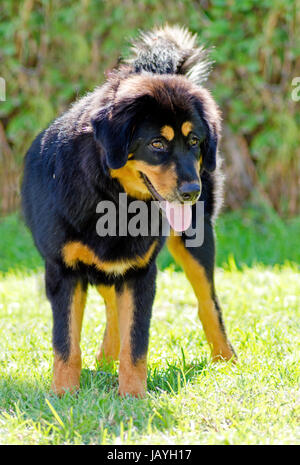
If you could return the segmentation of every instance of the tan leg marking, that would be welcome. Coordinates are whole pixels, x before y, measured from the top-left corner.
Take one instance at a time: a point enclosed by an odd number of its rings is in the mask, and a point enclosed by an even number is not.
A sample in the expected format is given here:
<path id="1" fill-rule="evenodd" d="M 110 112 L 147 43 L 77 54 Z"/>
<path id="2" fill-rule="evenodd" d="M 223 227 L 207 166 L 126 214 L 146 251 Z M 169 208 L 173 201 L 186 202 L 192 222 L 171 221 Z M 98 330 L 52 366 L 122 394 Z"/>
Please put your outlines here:
<path id="1" fill-rule="evenodd" d="M 76 391 L 79 387 L 81 367 L 80 335 L 82 325 L 83 313 L 86 301 L 86 291 L 83 290 L 81 285 L 79 282 L 76 287 L 71 301 L 69 334 L 70 340 L 70 353 L 67 361 L 62 360 L 58 354 L 54 353 L 54 364 L 52 388 L 55 393 L 60 396 L 64 394 L 68 390 L 72 392 Z"/>
<path id="2" fill-rule="evenodd" d="M 115 290 L 114 286 L 110 287 L 104 286 L 98 286 L 97 289 L 103 298 L 105 302 L 106 310 L 106 326 L 103 341 L 99 350 L 97 354 L 97 359 L 100 364 L 103 362 L 103 359 L 110 361 L 114 360 L 114 361 L 118 360 L 119 356 L 120 348 L 120 340 L 119 325 L 117 307 Z"/>
<path id="3" fill-rule="evenodd" d="M 213 360 L 222 359 L 230 360 L 234 355 L 232 349 L 225 333 L 220 323 L 217 310 L 212 297 L 212 288 L 206 276 L 204 268 L 198 263 L 186 249 L 180 237 L 172 235 L 168 241 L 168 247 L 175 259 L 183 268 L 187 277 L 191 284 L 198 300 L 198 314 L 203 326 L 207 339 L 212 351 Z"/>
<path id="4" fill-rule="evenodd" d="M 134 303 L 132 291 L 126 287 L 125 287 L 122 293 L 117 296 L 117 302 L 119 318 L 119 322 L 121 341 L 119 377 L 119 395 L 124 396 L 127 394 L 137 397 L 145 397 L 147 378 L 147 362 L 146 357 L 134 363 L 132 359 L 132 348 L 131 333 L 134 311 Z"/>

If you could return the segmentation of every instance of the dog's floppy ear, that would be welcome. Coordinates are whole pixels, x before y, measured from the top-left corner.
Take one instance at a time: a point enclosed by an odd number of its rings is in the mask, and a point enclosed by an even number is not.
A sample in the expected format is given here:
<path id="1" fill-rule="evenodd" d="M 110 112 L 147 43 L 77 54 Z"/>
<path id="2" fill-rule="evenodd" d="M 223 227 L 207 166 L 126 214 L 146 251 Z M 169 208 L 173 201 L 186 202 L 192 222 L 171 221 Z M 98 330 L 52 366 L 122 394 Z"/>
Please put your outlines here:
<path id="1" fill-rule="evenodd" d="M 201 99 L 197 98 L 195 105 L 197 112 L 201 118 L 201 119 L 204 124 L 206 132 L 206 136 L 201 145 L 201 150 L 203 157 L 203 166 L 205 170 L 211 172 L 216 169 L 217 158 L 218 144 L 220 136 L 220 117 L 219 112 L 215 103 L 210 95 L 204 94 Z"/>
<path id="2" fill-rule="evenodd" d="M 205 140 L 201 144 L 201 152 L 203 155 L 203 165 L 206 171 L 213 172 L 216 168 L 216 163 L 218 144 L 218 135 L 215 128 L 210 126 L 206 122 L 207 128 L 207 136 Z"/>
<path id="3" fill-rule="evenodd" d="M 117 114 L 114 115 L 114 109 L 112 105 L 103 108 L 91 117 L 91 121 L 94 132 L 95 139 L 103 148 L 105 152 L 108 167 L 112 169 L 118 169 L 126 164 L 128 157 L 128 151 L 130 142 L 131 128 L 131 117 L 125 118 Z"/>

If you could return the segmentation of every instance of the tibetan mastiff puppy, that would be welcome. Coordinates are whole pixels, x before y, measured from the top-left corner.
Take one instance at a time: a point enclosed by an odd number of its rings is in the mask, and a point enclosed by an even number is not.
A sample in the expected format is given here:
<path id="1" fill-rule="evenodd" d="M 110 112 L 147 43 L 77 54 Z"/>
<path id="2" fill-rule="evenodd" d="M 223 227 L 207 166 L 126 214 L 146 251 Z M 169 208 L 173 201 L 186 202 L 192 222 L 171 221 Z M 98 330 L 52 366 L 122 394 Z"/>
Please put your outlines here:
<path id="1" fill-rule="evenodd" d="M 24 215 L 38 249 L 45 262 L 46 293 L 53 311 L 53 334 L 54 368 L 52 388 L 58 395 L 79 389 L 81 366 L 80 335 L 88 285 L 94 285 L 105 300 L 107 321 L 103 341 L 96 357 L 100 364 L 104 360 L 119 360 L 119 395 L 144 396 L 146 391 L 149 330 L 156 280 L 156 257 L 166 241 L 172 255 L 184 270 L 198 299 L 198 312 L 214 359 L 231 359 L 236 355 L 227 337 L 214 285 L 214 241 L 213 222 L 218 208 L 222 175 L 218 155 L 218 143 L 220 135 L 220 116 L 217 106 L 209 92 L 202 85 L 210 66 L 206 52 L 196 45 L 196 38 L 185 29 L 167 26 L 141 35 L 132 46 L 131 55 L 109 74 L 105 83 L 75 103 L 35 139 L 26 155 L 22 188 L 22 202 Z M 129 235 L 125 228 L 132 214 L 131 204 L 138 200 L 151 209 L 151 203 L 159 204 L 159 222 L 169 224 L 171 232 L 168 238 L 161 230 L 151 235 L 151 216 L 147 234 Z M 117 212 L 115 234 L 99 234 L 99 212 L 105 213 L 99 206 L 103 202 L 110 202 Z M 203 227 L 204 238 L 201 245 L 191 247 L 187 241 L 188 229 Z M 128 215 L 120 218 L 120 194 L 126 194 Z M 196 207 L 199 202 L 205 207 L 201 225 L 196 224 Z"/>

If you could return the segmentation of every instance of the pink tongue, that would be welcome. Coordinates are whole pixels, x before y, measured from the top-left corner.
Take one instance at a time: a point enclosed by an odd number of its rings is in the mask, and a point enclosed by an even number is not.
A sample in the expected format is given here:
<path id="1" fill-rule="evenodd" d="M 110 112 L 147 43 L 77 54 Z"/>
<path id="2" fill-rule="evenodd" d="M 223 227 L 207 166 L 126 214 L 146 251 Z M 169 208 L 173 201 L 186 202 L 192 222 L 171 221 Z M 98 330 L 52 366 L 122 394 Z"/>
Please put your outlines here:
<path id="1" fill-rule="evenodd" d="M 165 208 L 165 212 L 170 225 L 176 232 L 180 232 L 184 231 L 188 229 L 191 223 L 192 217 L 192 210 L 190 205 L 188 204 L 171 203 L 166 200 Z"/>

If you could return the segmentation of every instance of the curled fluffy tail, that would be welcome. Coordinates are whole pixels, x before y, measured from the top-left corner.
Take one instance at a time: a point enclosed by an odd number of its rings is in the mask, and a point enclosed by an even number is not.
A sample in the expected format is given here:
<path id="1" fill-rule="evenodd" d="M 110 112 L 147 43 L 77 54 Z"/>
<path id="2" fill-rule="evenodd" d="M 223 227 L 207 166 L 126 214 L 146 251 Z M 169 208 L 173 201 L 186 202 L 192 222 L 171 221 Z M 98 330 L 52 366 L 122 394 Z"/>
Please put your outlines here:
<path id="1" fill-rule="evenodd" d="M 132 43 L 131 56 L 125 61 L 132 65 L 136 72 L 146 71 L 158 74 L 181 74 L 185 75 L 191 80 L 198 85 L 206 80 L 210 71 L 212 63 L 208 58 L 208 51 L 202 46 L 197 46 L 197 36 L 192 34 L 185 28 L 178 26 L 166 26 L 162 28 L 157 28 L 147 33 L 141 32 L 137 40 Z"/>

